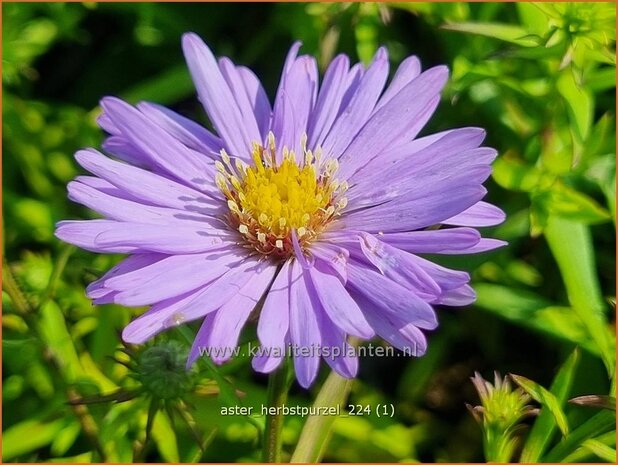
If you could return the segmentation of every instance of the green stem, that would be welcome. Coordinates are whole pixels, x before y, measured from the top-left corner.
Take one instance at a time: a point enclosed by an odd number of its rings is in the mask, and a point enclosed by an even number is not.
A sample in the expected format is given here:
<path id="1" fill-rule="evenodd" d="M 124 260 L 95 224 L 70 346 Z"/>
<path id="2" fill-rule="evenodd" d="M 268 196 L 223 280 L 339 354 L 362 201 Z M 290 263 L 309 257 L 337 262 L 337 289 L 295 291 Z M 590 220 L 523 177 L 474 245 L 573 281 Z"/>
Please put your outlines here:
<path id="1" fill-rule="evenodd" d="M 337 417 L 333 415 L 316 415 L 308 418 L 304 426 L 298 443 L 291 460 L 292 463 L 315 463 L 321 460 L 329 440 L 333 423 Z M 337 407 L 344 404 L 348 396 L 353 380 L 344 378 L 340 376 L 335 372 L 331 372 L 318 394 L 314 403 L 314 407 Z"/>
<path id="2" fill-rule="evenodd" d="M 32 311 L 32 307 L 22 292 L 12 273 L 10 266 L 3 256 L 2 271 L 3 290 L 8 294 L 17 313 L 23 316 L 31 315 Z"/>
<path id="3" fill-rule="evenodd" d="M 65 244 L 62 249 L 56 261 L 46 289 L 41 298 L 38 308 L 43 308 L 47 301 L 55 297 L 54 296 L 57 285 L 70 257 L 76 249 L 73 245 Z"/>
<path id="4" fill-rule="evenodd" d="M 270 463 L 277 463 L 281 462 L 282 437 L 282 430 L 284 419 L 283 414 L 278 407 L 282 407 L 286 402 L 288 393 L 287 370 L 287 361 L 284 361 L 279 369 L 278 369 L 269 376 L 268 391 L 268 398 L 267 400 L 269 409 L 274 407 L 276 410 L 274 415 L 268 415 L 266 418 L 266 425 L 264 434 L 263 455 L 263 461 Z"/>

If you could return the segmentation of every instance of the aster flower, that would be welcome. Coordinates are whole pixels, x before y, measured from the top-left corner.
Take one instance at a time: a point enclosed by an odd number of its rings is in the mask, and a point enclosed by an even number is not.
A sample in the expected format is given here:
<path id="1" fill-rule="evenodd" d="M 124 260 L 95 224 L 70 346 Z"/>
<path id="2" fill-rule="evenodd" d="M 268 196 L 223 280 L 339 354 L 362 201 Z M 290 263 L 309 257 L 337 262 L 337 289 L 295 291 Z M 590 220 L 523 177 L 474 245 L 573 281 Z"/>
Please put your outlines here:
<path id="1" fill-rule="evenodd" d="M 126 327 L 122 337 L 129 343 L 142 343 L 167 328 L 195 320 L 203 320 L 188 359 L 190 365 L 200 354 L 200 348 L 210 348 L 212 360 L 220 364 L 232 357 L 240 332 L 258 303 L 262 301 L 257 331 L 263 350 L 253 360 L 254 369 L 269 373 L 280 364 L 289 345 L 310 350 L 294 358 L 297 379 L 305 388 L 315 380 L 320 361 L 319 347 L 342 347 L 340 356 L 323 357 L 341 376 L 354 377 L 359 363 L 348 347 L 347 336 L 368 339 L 378 335 L 398 348 L 417 356 L 424 354 L 427 344 L 423 331 L 438 326 L 433 305 L 467 305 L 476 299 L 467 273 L 435 265 L 418 254 L 460 254 L 482 252 L 504 244 L 499 240 L 482 238 L 475 228 L 503 222 L 503 211 L 481 200 L 487 194 L 482 184 L 490 174 L 495 150 L 481 146 L 485 131 L 477 128 L 456 129 L 418 138 L 418 134 L 435 110 L 448 75 L 447 67 L 439 66 L 422 72 L 417 57 L 404 59 L 387 87 L 389 63 L 386 49 L 380 47 L 369 66 L 351 65 L 346 55 L 336 56 L 319 84 L 316 59 L 299 53 L 300 42 L 289 50 L 272 108 L 262 84 L 250 70 L 225 58 L 217 60 L 199 37 L 189 32 L 183 38 L 183 49 L 198 95 L 217 134 L 170 110 L 152 103 L 131 105 L 116 98 L 103 98 L 99 124 L 109 135 L 102 147 L 109 156 L 92 149 L 78 151 L 75 159 L 94 176 L 80 176 L 68 185 L 69 198 L 100 213 L 105 219 L 59 222 L 56 236 L 93 252 L 130 255 L 86 290 L 93 302 L 152 307 Z"/>

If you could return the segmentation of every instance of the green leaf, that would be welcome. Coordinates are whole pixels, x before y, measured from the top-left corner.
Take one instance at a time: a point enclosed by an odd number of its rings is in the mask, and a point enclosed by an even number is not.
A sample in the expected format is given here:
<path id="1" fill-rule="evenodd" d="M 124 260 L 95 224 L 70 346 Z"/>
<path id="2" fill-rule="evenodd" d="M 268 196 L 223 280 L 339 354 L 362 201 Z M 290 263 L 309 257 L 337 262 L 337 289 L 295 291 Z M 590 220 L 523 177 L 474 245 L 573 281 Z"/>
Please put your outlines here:
<path id="1" fill-rule="evenodd" d="M 588 196 L 569 187 L 561 183 L 556 183 L 551 190 L 547 191 L 545 195 L 539 200 L 546 203 L 545 207 L 549 214 L 553 214 L 585 224 L 592 224 L 601 223 L 612 219 L 609 212 Z"/>
<path id="2" fill-rule="evenodd" d="M 554 418 L 557 425 L 564 436 L 568 435 L 569 429 L 566 417 L 557 398 L 550 392 L 538 384 L 531 380 L 522 376 L 511 374 L 511 376 L 515 382 L 535 400 L 541 404 L 546 409 L 550 411 Z"/>
<path id="3" fill-rule="evenodd" d="M 585 327 L 576 313 L 569 307 L 554 306 L 551 302 L 532 292 L 494 284 L 480 283 L 475 286 L 477 294 L 476 306 L 493 313 L 507 320 L 520 325 L 549 335 L 553 337 L 573 343 L 598 356 L 600 352 L 596 345 L 591 340 Z"/>
<path id="4" fill-rule="evenodd" d="M 521 455 L 520 462 L 537 463 L 540 459 L 552 437 L 556 424 L 556 420 L 549 410 L 543 409 L 535 421 L 533 427 L 528 435 Z M 564 363 L 553 381 L 550 391 L 555 397 L 561 406 L 564 405 L 570 391 L 579 359 L 579 351 L 575 350 Z"/>
<path id="5" fill-rule="evenodd" d="M 579 448 L 585 439 L 593 438 L 608 431 L 615 430 L 615 426 L 616 418 L 615 413 L 605 410 L 596 414 L 571 432 L 564 440 L 559 443 L 542 458 L 542 463 L 555 463 L 563 461 L 567 456 Z"/>
<path id="6" fill-rule="evenodd" d="M 155 441 L 158 450 L 163 460 L 170 463 L 178 462 L 180 459 L 177 443 L 176 434 L 169 421 L 168 418 L 163 411 L 159 411 L 155 417 L 152 429 L 152 436 Z"/>
<path id="7" fill-rule="evenodd" d="M 537 46 L 541 43 L 541 38 L 537 36 L 529 34 L 525 29 L 519 26 L 513 25 L 496 23 L 466 22 L 448 23 L 442 26 L 443 29 L 474 34 L 492 38 L 526 47 L 532 47 Z"/>
<path id="8" fill-rule="evenodd" d="M 144 100 L 151 100 L 163 105 L 174 103 L 187 97 L 193 94 L 194 87 L 185 65 L 183 64 L 171 68 L 147 81 L 144 81 L 132 88 L 122 93 L 122 98 L 130 102 L 136 102 Z"/>
<path id="9" fill-rule="evenodd" d="M 549 220 L 545 232 L 545 236 L 556 260 L 566 287 L 567 293 L 574 310 L 580 318 L 588 331 L 590 337 L 596 344 L 604 361 L 609 374 L 613 376 L 615 365 L 615 339 L 611 337 L 604 313 L 604 305 L 597 277 L 592 241 L 588 227 L 580 223 L 553 216 Z"/>
<path id="10" fill-rule="evenodd" d="M 594 110 L 594 99 L 589 90 L 580 85 L 576 82 L 574 72 L 570 69 L 566 69 L 560 76 L 557 82 L 557 88 L 559 92 L 565 100 L 569 111 L 569 115 L 580 141 L 586 140 L 590 131 L 592 125 Z"/>
<path id="11" fill-rule="evenodd" d="M 52 454 L 56 456 L 62 456 L 68 451 L 75 442 L 81 430 L 80 424 L 76 420 L 71 420 L 69 424 L 64 427 L 55 437 L 52 442 L 51 449 Z"/>
<path id="12" fill-rule="evenodd" d="M 333 415 L 316 415 L 308 417 L 303 428 L 295 450 L 290 461 L 292 463 L 315 463 L 320 461 L 325 451 L 333 424 L 337 417 Z M 336 407 L 344 403 L 350 391 L 352 380 L 341 377 L 333 371 L 329 375 L 319 392 L 313 405 L 316 407 Z"/>
<path id="13" fill-rule="evenodd" d="M 40 312 L 39 331 L 43 340 L 52 353 L 56 362 L 64 374 L 67 381 L 74 382 L 78 377 L 83 375 L 83 371 L 71 336 L 67 328 L 65 319 L 61 310 L 55 302 L 51 300 L 41 307 Z"/>
<path id="14" fill-rule="evenodd" d="M 610 463 L 616 463 L 616 449 L 605 445 L 597 440 L 592 439 L 588 439 L 582 443 L 582 447 L 587 449 L 603 460 Z"/>
<path id="15" fill-rule="evenodd" d="M 578 449 L 564 458 L 563 462 L 573 463 L 577 463 L 590 462 L 593 455 L 595 454 L 588 449 L 583 447 L 579 447 Z M 615 429 L 601 435 L 592 438 L 594 441 L 598 442 L 607 447 L 615 448 L 616 444 L 616 434 Z"/>
<path id="16" fill-rule="evenodd" d="M 54 439 L 60 430 L 65 426 L 65 419 L 60 419 L 47 423 L 40 420 L 31 419 L 23 421 L 5 430 L 2 436 L 2 457 L 3 461 L 8 461 L 22 455 L 30 453 L 38 449 L 49 445 Z"/>
<path id="17" fill-rule="evenodd" d="M 493 171 L 492 175 L 494 179 L 500 186 L 510 190 L 518 191 L 529 192 L 538 188 L 542 173 L 537 168 L 525 164 L 518 160 L 509 158 L 505 156 L 497 159 L 493 165 Z"/>

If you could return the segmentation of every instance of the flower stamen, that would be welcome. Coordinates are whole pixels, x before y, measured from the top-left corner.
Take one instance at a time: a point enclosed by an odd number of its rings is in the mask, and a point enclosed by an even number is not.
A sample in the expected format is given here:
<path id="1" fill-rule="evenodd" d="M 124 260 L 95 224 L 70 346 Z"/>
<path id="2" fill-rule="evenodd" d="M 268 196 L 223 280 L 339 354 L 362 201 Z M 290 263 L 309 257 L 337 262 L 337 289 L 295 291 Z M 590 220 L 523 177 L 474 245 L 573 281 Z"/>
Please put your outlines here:
<path id="1" fill-rule="evenodd" d="M 265 255 L 286 258 L 294 254 L 291 233 L 295 229 L 301 248 L 305 249 L 347 204 L 347 199 L 342 195 L 347 188 L 347 183 L 338 181 L 334 176 L 339 166 L 335 159 L 322 160 L 321 150 L 309 151 L 306 146 L 306 135 L 301 138 L 302 155 L 297 163 L 297 154 L 286 146 L 281 149 L 282 161 L 277 165 L 276 158 L 277 148 L 274 135 L 269 132 L 266 148 L 257 143 L 253 144 L 251 156 L 253 166 L 248 165 L 237 159 L 233 163 L 225 150 L 221 151 L 222 162 L 217 160 L 216 184 L 226 197 L 229 210 L 226 219 L 231 228 L 240 232 L 246 245 Z"/>

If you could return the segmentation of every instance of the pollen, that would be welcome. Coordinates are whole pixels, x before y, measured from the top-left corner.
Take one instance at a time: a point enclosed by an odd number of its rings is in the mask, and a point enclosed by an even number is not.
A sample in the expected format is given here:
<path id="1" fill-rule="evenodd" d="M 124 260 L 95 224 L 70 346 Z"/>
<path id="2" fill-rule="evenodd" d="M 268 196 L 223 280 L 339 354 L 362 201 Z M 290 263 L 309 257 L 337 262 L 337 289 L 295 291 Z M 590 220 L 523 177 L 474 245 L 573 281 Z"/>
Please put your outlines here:
<path id="1" fill-rule="evenodd" d="M 302 154 L 298 154 L 284 146 L 281 151 L 281 161 L 277 163 L 277 149 L 274 135 L 270 133 L 265 147 L 257 143 L 253 144 L 251 155 L 252 164 L 248 165 L 237 159 L 233 164 L 227 152 L 222 151 L 222 160 L 215 163 L 218 171 L 216 181 L 219 188 L 226 198 L 229 211 L 225 217 L 231 229 L 238 231 L 244 244 L 262 254 L 283 258 L 293 255 L 292 232 L 294 230 L 301 246 L 304 250 L 347 205 L 347 200 L 343 195 L 347 188 L 347 183 L 338 181 L 335 177 L 338 166 L 336 159 L 322 160 L 321 150 L 311 151 L 306 148 L 306 136 L 301 139 Z"/>

